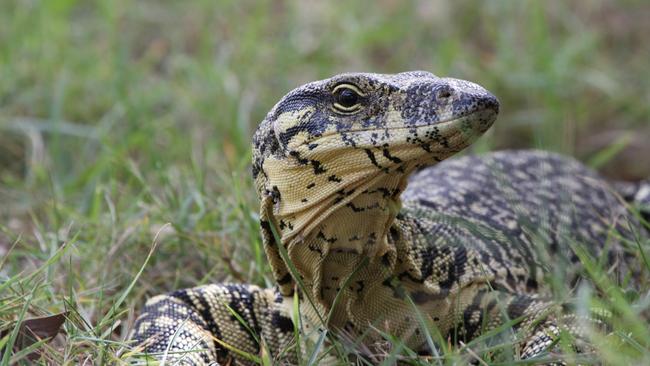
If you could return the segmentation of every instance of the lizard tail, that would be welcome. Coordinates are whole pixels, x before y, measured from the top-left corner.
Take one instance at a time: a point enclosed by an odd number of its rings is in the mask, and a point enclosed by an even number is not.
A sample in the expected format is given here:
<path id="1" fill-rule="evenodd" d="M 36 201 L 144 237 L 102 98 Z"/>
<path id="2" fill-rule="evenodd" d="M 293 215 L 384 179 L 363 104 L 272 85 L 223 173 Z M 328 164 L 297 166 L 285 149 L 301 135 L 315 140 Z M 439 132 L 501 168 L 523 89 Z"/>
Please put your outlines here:
<path id="1" fill-rule="evenodd" d="M 613 185 L 616 191 L 622 198 L 636 209 L 637 209 L 643 219 L 648 223 L 650 223 L 650 179 L 649 179 L 637 182 L 615 182 Z"/>

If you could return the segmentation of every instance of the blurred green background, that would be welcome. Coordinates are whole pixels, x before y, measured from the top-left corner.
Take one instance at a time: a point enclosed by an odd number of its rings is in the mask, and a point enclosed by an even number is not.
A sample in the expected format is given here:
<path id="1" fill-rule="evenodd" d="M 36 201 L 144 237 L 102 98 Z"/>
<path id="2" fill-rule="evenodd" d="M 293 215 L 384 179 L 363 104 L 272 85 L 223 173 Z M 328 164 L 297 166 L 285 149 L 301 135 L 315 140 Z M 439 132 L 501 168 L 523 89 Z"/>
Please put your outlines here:
<path id="1" fill-rule="evenodd" d="M 123 340 L 146 296 L 180 287 L 225 280 L 271 284 L 257 232 L 257 203 L 249 176 L 250 138 L 256 126 L 279 98 L 301 83 L 347 71 L 392 73 L 418 69 L 478 82 L 501 98 L 502 112 L 493 129 L 473 147 L 475 152 L 507 148 L 539 147 L 574 155 L 614 179 L 650 178 L 650 2 L 645 0 L 539 1 L 399 1 L 395 0 L 340 2 L 292 1 L 149 1 L 8 0 L 0 2 L 0 259 L 0 278 L 4 280 L 0 321 L 10 322 L 24 309 L 27 315 L 42 315 L 71 308 L 84 324 L 69 330 L 68 356 L 88 351 L 76 336 L 89 332 L 102 339 Z M 158 245 L 137 283 L 127 291 L 158 233 Z M 101 343 L 100 349 L 115 349 L 122 346 Z"/>

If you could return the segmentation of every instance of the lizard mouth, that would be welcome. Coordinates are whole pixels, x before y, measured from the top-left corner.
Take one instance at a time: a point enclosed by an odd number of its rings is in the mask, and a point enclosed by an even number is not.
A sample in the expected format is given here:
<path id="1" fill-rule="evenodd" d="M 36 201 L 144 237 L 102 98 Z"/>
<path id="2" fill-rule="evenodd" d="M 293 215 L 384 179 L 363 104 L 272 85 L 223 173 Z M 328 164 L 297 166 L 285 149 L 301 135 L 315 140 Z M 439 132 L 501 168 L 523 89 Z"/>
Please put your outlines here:
<path id="1" fill-rule="evenodd" d="M 406 126 L 396 126 L 397 123 L 391 123 L 386 127 L 373 127 L 357 129 L 346 131 L 331 131 L 307 142 L 303 145 L 316 144 L 327 147 L 332 139 L 338 139 L 350 142 L 346 145 L 355 148 L 377 148 L 387 144 L 392 147 L 400 149 L 408 145 L 422 146 L 427 151 L 427 145 L 440 144 L 442 148 L 449 148 L 458 151 L 466 146 L 489 129 L 496 119 L 498 112 L 498 101 L 496 104 L 444 120 Z M 451 146 L 455 143 L 463 146 Z M 455 141 L 448 141 L 452 137 Z"/>
<path id="2" fill-rule="evenodd" d="M 444 128 L 456 125 L 460 128 L 466 129 L 469 128 L 479 127 L 478 130 L 483 132 L 489 128 L 496 119 L 498 112 L 498 107 L 496 110 L 488 108 L 474 111 L 452 118 L 440 121 L 426 122 L 422 124 L 416 124 L 408 126 L 400 126 L 381 128 L 371 128 L 352 130 L 347 133 L 351 133 L 373 131 L 407 131 L 413 129 L 424 129 L 432 127 Z"/>

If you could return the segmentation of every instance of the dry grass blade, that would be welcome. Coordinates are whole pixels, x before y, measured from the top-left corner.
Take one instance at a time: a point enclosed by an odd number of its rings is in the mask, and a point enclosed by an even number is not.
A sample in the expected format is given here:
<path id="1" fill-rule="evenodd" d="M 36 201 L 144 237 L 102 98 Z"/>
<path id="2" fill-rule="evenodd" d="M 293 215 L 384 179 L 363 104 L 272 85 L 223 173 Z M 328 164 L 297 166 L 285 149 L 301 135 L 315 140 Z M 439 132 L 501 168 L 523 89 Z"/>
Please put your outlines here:
<path id="1" fill-rule="evenodd" d="M 27 348 L 38 342 L 45 341 L 49 341 L 61 332 L 61 327 L 67 318 L 68 312 L 61 313 L 48 316 L 26 319 L 16 326 L 20 327 L 14 346 L 14 351 L 18 352 Z M 39 351 L 34 351 L 27 355 L 27 359 L 34 360 L 40 358 Z M 0 339 L 9 334 L 8 330 L 0 333 Z"/>

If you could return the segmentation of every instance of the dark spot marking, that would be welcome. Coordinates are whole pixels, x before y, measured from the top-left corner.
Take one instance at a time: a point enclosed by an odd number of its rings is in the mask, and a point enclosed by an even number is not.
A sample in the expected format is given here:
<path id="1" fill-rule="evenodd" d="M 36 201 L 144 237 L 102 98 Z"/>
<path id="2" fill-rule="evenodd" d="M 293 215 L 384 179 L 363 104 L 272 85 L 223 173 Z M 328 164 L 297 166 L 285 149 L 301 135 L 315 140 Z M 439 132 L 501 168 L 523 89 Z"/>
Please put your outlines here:
<path id="1" fill-rule="evenodd" d="M 390 190 L 386 188 L 382 187 L 381 187 L 376 190 L 382 193 L 382 197 L 385 198 L 389 197 L 391 194 Z"/>
<path id="2" fill-rule="evenodd" d="M 330 175 L 328 178 L 328 180 L 334 182 L 339 183 L 343 180 L 341 178 L 336 176 L 337 175 Z"/>
<path id="3" fill-rule="evenodd" d="M 337 238 L 335 237 L 327 238 L 322 231 L 319 231 L 317 235 L 317 238 L 325 241 L 330 244 L 331 244 L 337 241 Z"/>
<path id="4" fill-rule="evenodd" d="M 393 243 L 397 242 L 399 239 L 399 232 L 395 226 L 391 226 L 389 230 L 390 238 Z"/>
<path id="5" fill-rule="evenodd" d="M 351 202 L 347 203 L 346 206 L 350 208 L 355 212 L 361 212 L 365 211 L 365 208 L 361 207 L 358 207 L 356 206 Z"/>
<path id="6" fill-rule="evenodd" d="M 391 155 L 388 149 L 383 149 L 382 152 L 383 152 L 383 156 L 390 160 L 391 161 L 398 164 L 402 162 L 403 161 L 399 158 Z"/>
<path id="7" fill-rule="evenodd" d="M 273 185 L 275 186 L 272 186 L 272 191 L 271 189 L 270 195 L 272 199 L 273 203 L 279 203 L 277 202 L 281 201 L 281 194 L 277 186 Z"/>
<path id="8" fill-rule="evenodd" d="M 272 319 L 272 324 L 274 328 L 279 330 L 284 333 L 288 333 L 292 332 L 294 328 L 292 320 L 290 318 L 283 316 L 278 312 L 276 311 L 277 312 L 273 312 Z"/>
<path id="9" fill-rule="evenodd" d="M 372 164 L 381 169 L 382 168 L 384 168 L 380 165 L 379 165 L 373 152 L 369 149 L 364 149 L 364 150 L 366 153 Z"/>
<path id="10" fill-rule="evenodd" d="M 319 161 L 315 160 L 310 160 L 311 165 L 312 163 L 314 174 L 318 175 L 323 173 L 327 171 L 322 165 Z"/>
<path id="11" fill-rule="evenodd" d="M 393 292 L 392 296 L 395 298 L 400 299 L 404 299 L 405 297 L 405 292 L 399 281 L 396 277 L 387 277 L 382 283 L 383 286 L 389 287 L 392 291 Z"/>
<path id="12" fill-rule="evenodd" d="M 309 244 L 308 248 L 310 249 L 308 250 L 314 251 L 318 253 L 320 257 L 323 257 L 323 252 L 320 246 L 313 244 Z"/>
<path id="13" fill-rule="evenodd" d="M 305 165 L 309 163 L 309 160 L 301 157 L 299 153 L 298 152 L 294 150 L 289 153 L 289 155 L 295 158 L 301 165 Z"/>
<path id="14" fill-rule="evenodd" d="M 381 257 L 381 261 L 384 266 L 389 267 L 390 265 L 390 257 L 388 252 Z"/>

